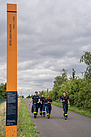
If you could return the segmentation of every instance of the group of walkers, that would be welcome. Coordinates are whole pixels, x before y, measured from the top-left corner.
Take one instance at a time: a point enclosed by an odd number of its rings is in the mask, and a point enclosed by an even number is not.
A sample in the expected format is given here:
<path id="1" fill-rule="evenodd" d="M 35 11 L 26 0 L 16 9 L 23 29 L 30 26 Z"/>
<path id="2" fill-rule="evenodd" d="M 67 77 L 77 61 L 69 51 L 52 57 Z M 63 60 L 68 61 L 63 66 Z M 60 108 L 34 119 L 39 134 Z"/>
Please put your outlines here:
<path id="1" fill-rule="evenodd" d="M 49 95 L 47 95 L 47 99 L 46 100 L 43 93 L 41 97 L 38 96 L 38 92 L 36 90 L 35 92 L 35 96 L 34 94 L 30 102 L 29 101 L 29 106 L 31 102 L 33 102 L 31 110 L 33 114 L 34 112 L 34 117 L 35 119 L 38 113 L 38 109 L 40 108 L 40 114 L 42 117 L 42 114 L 44 118 L 45 116 L 45 111 L 47 114 L 48 120 L 50 117 L 52 106 L 51 107 L 52 100 Z M 65 94 L 67 93 L 63 92 L 63 94 L 60 98 L 60 103 L 61 101 L 63 105 L 63 109 L 64 113 L 63 116 L 65 117 L 65 121 L 66 120 L 68 116 L 67 114 L 68 108 L 68 104 L 70 108 L 69 96 Z M 46 107 L 46 112 L 45 110 Z"/>
<path id="2" fill-rule="evenodd" d="M 43 93 L 41 98 L 40 96 L 39 98 L 38 93 L 39 92 L 35 91 L 35 95 L 34 95 L 29 103 L 29 106 L 31 102 L 33 102 L 31 111 L 32 111 L 33 114 L 34 112 L 34 117 L 35 119 L 38 113 L 38 109 L 40 108 L 40 114 L 42 117 L 42 114 L 44 118 L 45 116 L 45 108 L 46 106 L 47 117 L 50 118 L 51 110 L 51 106 L 52 100 L 49 95 L 47 95 L 47 99 L 46 100 Z"/>

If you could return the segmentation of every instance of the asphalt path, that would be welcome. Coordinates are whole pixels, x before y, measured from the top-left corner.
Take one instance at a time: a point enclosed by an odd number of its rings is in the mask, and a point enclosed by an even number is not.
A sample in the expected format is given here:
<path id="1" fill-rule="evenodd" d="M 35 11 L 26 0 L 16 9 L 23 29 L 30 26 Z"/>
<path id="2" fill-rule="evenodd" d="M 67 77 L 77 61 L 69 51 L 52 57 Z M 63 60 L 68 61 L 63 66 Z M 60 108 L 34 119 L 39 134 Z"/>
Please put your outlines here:
<path id="1" fill-rule="evenodd" d="M 40 132 L 39 135 L 39 137 L 91 137 L 91 118 L 85 116 L 71 111 L 68 111 L 68 118 L 66 121 L 63 117 L 63 112 L 62 108 L 52 105 L 52 109 L 51 118 L 49 119 L 48 120 L 46 115 L 46 117 L 42 117 L 38 114 L 37 118 L 36 119 L 34 118 L 32 112 L 31 114 L 31 109 L 32 103 L 29 107 L 29 101 L 31 100 L 27 99 L 24 99 L 25 102 L 30 114 L 33 121 L 34 122 L 38 132 Z"/>

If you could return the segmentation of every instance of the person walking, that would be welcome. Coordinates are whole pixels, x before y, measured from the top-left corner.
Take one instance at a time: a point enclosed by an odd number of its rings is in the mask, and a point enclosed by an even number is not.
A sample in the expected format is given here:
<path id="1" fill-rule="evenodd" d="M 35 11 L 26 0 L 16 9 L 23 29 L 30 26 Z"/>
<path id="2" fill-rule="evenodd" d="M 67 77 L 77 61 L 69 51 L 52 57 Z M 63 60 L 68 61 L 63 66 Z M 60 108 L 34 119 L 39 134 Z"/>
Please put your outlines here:
<path id="1" fill-rule="evenodd" d="M 46 108 L 47 115 L 48 119 L 50 118 L 51 110 L 51 106 L 52 100 L 49 95 L 47 95 L 47 99 L 45 100 Z"/>
<path id="2" fill-rule="evenodd" d="M 29 103 L 30 106 L 30 104 L 33 100 L 33 106 L 32 107 L 34 115 L 34 117 L 35 119 L 38 113 L 38 104 L 40 101 L 40 97 L 39 99 L 38 93 L 39 92 L 35 91 L 35 95 L 34 95 Z"/>
<path id="3" fill-rule="evenodd" d="M 62 93 L 64 94 L 60 97 L 60 101 L 61 101 L 63 105 L 63 109 L 64 113 L 63 116 L 65 117 L 65 121 L 67 119 L 68 115 L 67 113 L 68 109 L 68 104 L 70 108 L 69 96 L 65 94 L 67 93 L 65 92 Z"/>
<path id="4" fill-rule="evenodd" d="M 40 99 L 40 113 L 41 117 L 43 113 L 43 117 L 45 117 L 45 98 L 43 93 Z"/>

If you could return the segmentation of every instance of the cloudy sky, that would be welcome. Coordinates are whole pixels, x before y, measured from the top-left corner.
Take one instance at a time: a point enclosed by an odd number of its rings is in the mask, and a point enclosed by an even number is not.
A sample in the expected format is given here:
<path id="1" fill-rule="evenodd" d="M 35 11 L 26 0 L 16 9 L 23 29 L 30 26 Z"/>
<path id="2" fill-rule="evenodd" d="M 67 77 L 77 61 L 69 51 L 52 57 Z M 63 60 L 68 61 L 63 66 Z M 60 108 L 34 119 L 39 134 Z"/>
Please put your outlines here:
<path id="1" fill-rule="evenodd" d="M 48 89 L 52 89 L 54 80 L 54 78 L 62 73 L 62 69 L 65 68 L 67 71 L 69 77 L 72 73 L 72 68 L 75 68 L 76 75 L 80 77 L 82 76 L 81 72 L 83 72 L 86 67 L 84 63 L 79 63 L 80 57 L 84 54 L 83 51 L 91 51 L 91 0 L 75 0 L 77 1 L 71 0 L 0 0 L 0 83 L 6 83 L 6 71 L 7 37 L 7 25 L 6 27 L 7 21 L 7 3 L 16 3 L 18 6 L 18 62 L 18 93 L 21 94 L 21 93 L 25 96 L 30 95 L 28 94 L 33 94 L 35 90 L 39 91 Z"/>

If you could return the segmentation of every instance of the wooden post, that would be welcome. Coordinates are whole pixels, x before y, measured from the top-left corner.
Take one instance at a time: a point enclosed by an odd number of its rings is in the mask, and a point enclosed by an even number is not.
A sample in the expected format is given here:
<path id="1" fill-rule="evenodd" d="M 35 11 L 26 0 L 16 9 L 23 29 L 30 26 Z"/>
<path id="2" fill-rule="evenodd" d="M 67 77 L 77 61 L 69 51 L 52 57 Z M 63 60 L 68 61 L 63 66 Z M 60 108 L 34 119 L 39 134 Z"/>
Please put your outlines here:
<path id="1" fill-rule="evenodd" d="M 17 4 L 7 4 L 7 87 L 6 92 L 7 96 L 6 103 L 6 137 L 17 137 L 17 112 L 18 108 L 17 110 L 18 105 L 16 104 L 18 104 L 17 97 Z"/>

